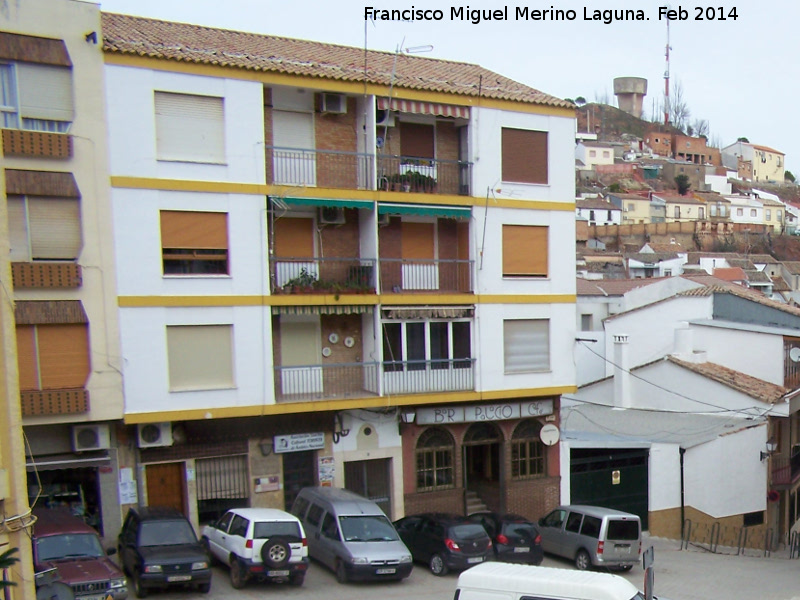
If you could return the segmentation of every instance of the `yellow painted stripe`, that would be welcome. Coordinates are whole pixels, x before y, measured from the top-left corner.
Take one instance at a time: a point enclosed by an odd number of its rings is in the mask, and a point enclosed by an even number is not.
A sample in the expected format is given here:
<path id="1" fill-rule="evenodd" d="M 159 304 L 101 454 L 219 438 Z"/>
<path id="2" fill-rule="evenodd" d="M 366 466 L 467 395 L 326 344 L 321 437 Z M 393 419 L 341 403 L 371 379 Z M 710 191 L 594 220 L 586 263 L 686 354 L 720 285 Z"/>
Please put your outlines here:
<path id="1" fill-rule="evenodd" d="M 105 52 L 103 60 L 107 64 L 214 77 L 221 77 L 258 82 L 269 85 L 299 87 L 322 91 L 364 95 L 388 96 L 389 86 L 369 83 L 344 81 L 307 76 L 284 74 L 265 71 L 249 70 L 242 67 L 201 64 L 158 58 L 137 56 L 115 52 Z M 426 102 L 435 102 L 463 106 L 470 106 L 569 118 L 575 118 L 576 113 L 575 109 L 543 105 L 517 101 L 456 95 L 451 93 L 408 89 L 395 86 L 392 91 L 394 98 Z"/>
<path id="2" fill-rule="evenodd" d="M 395 202 L 407 204 L 485 207 L 488 199 L 477 197 L 468 197 L 457 195 L 434 195 L 430 194 L 326 188 L 291 187 L 275 185 L 246 183 L 209 181 L 164 179 L 123 176 L 111 176 L 111 185 L 115 188 L 139 189 L 258 195 L 272 195 L 280 198 L 303 197 L 360 200 L 379 202 Z M 575 212 L 575 200 L 558 201 L 491 199 L 487 202 L 489 207 Z"/>
<path id="3" fill-rule="evenodd" d="M 177 421 L 278 415 L 330 411 L 350 410 L 364 408 L 388 408 L 400 406 L 421 406 L 486 401 L 506 400 L 514 398 L 526 398 L 556 396 L 576 392 L 576 386 L 556 386 L 552 387 L 478 392 L 452 392 L 432 394 L 375 397 L 347 400 L 337 400 L 228 407 L 126 414 L 123 421 L 127 424 L 139 424 L 169 421 Z"/>
<path id="4" fill-rule="evenodd" d="M 576 304 L 575 294 L 509 295 L 472 295 L 468 294 L 438 295 L 414 295 L 394 294 L 390 295 L 354 294 L 331 295 L 327 294 L 291 295 L 237 296 L 119 296 L 117 301 L 120 308 L 172 307 L 226 307 L 249 306 L 279 306 L 386 305 L 420 306 L 429 305 L 500 304 Z"/>

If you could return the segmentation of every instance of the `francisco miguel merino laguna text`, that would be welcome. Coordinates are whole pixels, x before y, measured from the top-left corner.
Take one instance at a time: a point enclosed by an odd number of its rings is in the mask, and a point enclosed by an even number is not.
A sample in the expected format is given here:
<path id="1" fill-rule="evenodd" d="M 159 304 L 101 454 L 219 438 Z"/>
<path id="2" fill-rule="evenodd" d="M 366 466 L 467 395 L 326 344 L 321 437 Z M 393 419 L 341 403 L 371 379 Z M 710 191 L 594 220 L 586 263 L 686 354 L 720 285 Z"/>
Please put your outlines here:
<path id="1" fill-rule="evenodd" d="M 407 9 L 383 9 L 372 7 L 365 7 L 364 15 L 365 20 L 402 21 L 441 21 L 445 19 L 445 11 L 438 9 L 423 9 L 412 6 Z M 450 7 L 450 21 L 467 21 L 477 25 L 483 21 L 509 21 L 509 6 L 493 9 L 472 9 L 468 6 Z M 555 9 L 553 5 L 545 9 L 534 9 L 516 6 L 513 15 L 515 21 L 575 21 L 578 17 L 578 12 L 572 9 Z M 583 6 L 583 20 L 598 21 L 608 24 L 617 21 L 644 21 L 648 19 L 642 9 L 590 10 Z"/>

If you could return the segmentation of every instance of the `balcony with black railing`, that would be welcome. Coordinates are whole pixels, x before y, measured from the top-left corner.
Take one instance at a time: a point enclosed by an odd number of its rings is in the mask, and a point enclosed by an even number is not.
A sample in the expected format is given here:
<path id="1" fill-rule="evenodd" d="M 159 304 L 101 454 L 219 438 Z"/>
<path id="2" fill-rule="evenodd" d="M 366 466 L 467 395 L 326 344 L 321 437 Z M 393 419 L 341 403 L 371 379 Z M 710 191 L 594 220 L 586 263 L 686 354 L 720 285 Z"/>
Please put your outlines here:
<path id="1" fill-rule="evenodd" d="M 339 151 L 266 146 L 266 170 L 268 183 L 280 185 L 344 189 L 375 190 L 435 194 L 470 195 L 471 163 L 464 161 L 436 159 L 425 159 L 403 156 Z"/>
<path id="2" fill-rule="evenodd" d="M 365 294 L 375 293 L 376 289 L 374 259 L 349 258 L 317 258 L 273 257 L 270 261 L 271 293 L 288 293 L 292 294 L 309 293 L 357 294 Z"/>
<path id="3" fill-rule="evenodd" d="M 424 292 L 447 293 L 473 293 L 472 271 L 473 260 L 440 259 L 422 260 L 400 259 L 380 259 L 380 281 L 382 293 L 411 293 Z"/>

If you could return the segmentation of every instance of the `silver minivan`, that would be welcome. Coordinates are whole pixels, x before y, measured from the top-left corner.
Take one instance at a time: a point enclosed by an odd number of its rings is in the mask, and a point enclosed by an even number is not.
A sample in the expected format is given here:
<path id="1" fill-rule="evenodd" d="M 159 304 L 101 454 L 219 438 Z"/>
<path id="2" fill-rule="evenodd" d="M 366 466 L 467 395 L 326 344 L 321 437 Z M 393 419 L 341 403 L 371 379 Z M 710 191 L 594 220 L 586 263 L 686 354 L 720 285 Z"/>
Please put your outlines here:
<path id="1" fill-rule="evenodd" d="M 392 523 L 374 502 L 347 490 L 328 487 L 310 487 L 301 489 L 293 504 L 291 512 L 300 519 L 306 532 L 310 557 L 334 571 L 339 582 L 375 580 L 400 580 L 410 575 L 412 568 L 411 553 L 399 537 Z"/>
<path id="2" fill-rule="evenodd" d="M 641 522 L 637 515 L 607 508 L 583 505 L 564 505 L 557 508 L 539 520 L 540 531 L 542 538 L 542 547 L 545 552 L 573 560 L 578 569 L 584 570 L 593 565 L 628 570 L 638 561 L 641 550 Z"/>

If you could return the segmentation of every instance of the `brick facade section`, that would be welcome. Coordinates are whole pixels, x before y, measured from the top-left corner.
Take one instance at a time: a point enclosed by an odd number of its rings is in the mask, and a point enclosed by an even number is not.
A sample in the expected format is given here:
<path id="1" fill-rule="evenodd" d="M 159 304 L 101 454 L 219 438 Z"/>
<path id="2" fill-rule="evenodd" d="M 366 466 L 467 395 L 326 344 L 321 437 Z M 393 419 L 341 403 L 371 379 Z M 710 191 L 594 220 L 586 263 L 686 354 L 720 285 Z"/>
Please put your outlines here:
<path id="1" fill-rule="evenodd" d="M 657 130 L 651 130 L 645 133 L 645 144 L 657 155 L 665 157 L 672 157 L 672 143 L 670 134 L 664 133 Z"/>
<path id="2" fill-rule="evenodd" d="M 353 153 L 357 152 L 357 104 L 355 98 L 347 98 L 347 111 L 343 114 L 320 113 L 322 95 L 318 94 L 316 100 L 317 111 L 314 117 L 315 139 L 316 149 L 323 152 L 317 153 L 317 186 L 350 189 L 355 189 L 359 186 L 357 178 L 359 163 L 355 155 L 326 154 L 324 150 L 333 150 Z"/>

